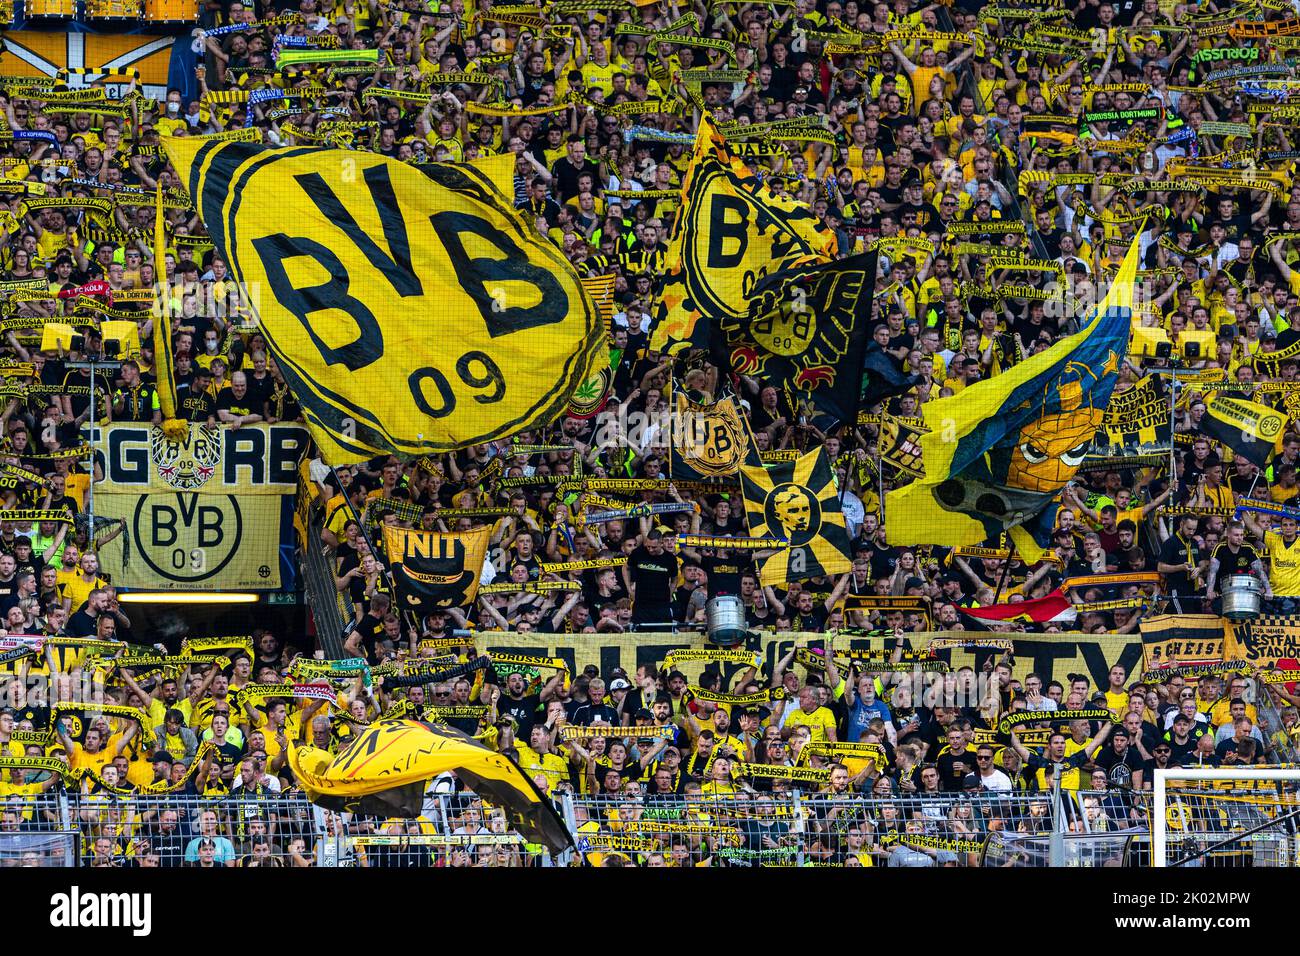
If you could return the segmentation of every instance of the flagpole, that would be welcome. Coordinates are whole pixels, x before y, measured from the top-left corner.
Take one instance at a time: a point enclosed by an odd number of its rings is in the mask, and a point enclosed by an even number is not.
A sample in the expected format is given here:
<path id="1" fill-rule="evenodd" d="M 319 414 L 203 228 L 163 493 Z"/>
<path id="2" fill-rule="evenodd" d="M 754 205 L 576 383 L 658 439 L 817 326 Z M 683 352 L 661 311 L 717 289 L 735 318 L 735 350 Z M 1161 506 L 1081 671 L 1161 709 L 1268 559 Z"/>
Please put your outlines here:
<path id="1" fill-rule="evenodd" d="M 1014 540 L 1008 534 L 1008 555 L 1001 573 L 995 593 L 993 604 L 995 605 L 999 604 L 1002 591 L 1007 579 L 1012 561 L 1016 553 L 1016 545 Z"/>
<path id="2" fill-rule="evenodd" d="M 1177 481 L 1176 462 L 1176 444 L 1175 440 L 1176 422 L 1176 406 L 1179 386 L 1178 375 L 1178 357 L 1171 353 L 1170 423 L 1170 447 L 1169 474 L 1168 479 L 1171 492 L 1170 502 L 1176 503 L 1173 495 Z"/>
<path id="3" fill-rule="evenodd" d="M 883 473 L 883 457 L 876 462 L 878 491 L 879 511 L 879 524 L 885 524 L 885 495 Z"/>

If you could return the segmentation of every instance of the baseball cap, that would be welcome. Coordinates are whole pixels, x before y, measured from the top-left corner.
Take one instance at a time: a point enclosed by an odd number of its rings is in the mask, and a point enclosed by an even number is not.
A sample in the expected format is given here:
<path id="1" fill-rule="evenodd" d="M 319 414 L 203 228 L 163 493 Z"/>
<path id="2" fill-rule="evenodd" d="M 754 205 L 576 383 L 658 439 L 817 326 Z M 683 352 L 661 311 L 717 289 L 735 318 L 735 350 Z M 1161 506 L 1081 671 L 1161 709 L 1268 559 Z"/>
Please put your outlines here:
<path id="1" fill-rule="evenodd" d="M 653 720 L 653 714 L 649 709 L 643 708 L 639 708 L 634 715 L 634 720 Z"/>
<path id="2" fill-rule="evenodd" d="M 626 690 L 630 688 L 629 682 L 621 678 L 614 679 L 609 686 L 609 691 Z"/>

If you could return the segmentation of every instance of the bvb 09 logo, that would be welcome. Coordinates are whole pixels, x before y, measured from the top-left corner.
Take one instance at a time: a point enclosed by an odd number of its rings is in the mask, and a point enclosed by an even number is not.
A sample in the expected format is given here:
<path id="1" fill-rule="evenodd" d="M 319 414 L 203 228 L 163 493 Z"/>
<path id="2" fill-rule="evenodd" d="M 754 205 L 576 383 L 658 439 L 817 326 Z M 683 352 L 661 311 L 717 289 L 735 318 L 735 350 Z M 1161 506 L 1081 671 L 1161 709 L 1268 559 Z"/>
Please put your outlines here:
<path id="1" fill-rule="evenodd" d="M 133 532 L 143 559 L 156 574 L 177 584 L 195 584 L 219 574 L 232 561 L 242 539 L 243 526 L 241 510 L 235 495 L 217 496 L 177 493 L 140 496 L 133 515 Z"/>
<path id="2" fill-rule="evenodd" d="M 341 163 L 328 160 L 324 151 L 299 149 L 263 154 L 239 179 L 240 213 L 229 220 L 224 252 L 241 281 L 268 290 L 261 312 L 262 329 L 277 354 L 279 367 L 309 416 L 352 453 L 370 457 L 383 450 L 419 455 L 487 441 L 552 418 L 586 376 L 598 344 L 599 313 L 563 256 L 523 227 L 513 210 L 472 172 L 432 166 L 426 173 L 376 157 Z M 210 221 L 227 219 L 217 194 L 229 195 L 222 177 L 254 152 L 243 144 L 225 144 L 209 153 L 201 213 Z M 288 215 L 267 215 L 268 208 L 288 209 Z"/>

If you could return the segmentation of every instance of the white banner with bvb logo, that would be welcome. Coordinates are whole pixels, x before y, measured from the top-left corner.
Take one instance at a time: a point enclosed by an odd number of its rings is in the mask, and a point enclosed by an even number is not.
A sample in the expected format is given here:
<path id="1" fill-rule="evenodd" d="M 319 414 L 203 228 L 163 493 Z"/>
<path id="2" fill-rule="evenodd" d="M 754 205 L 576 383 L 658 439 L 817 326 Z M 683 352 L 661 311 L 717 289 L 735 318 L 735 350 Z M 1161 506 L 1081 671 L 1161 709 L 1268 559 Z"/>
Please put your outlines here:
<path id="1" fill-rule="evenodd" d="M 165 590 L 278 589 L 281 585 L 279 550 L 282 543 L 292 542 L 293 500 L 297 490 L 297 466 L 309 443 L 303 426 L 258 424 L 237 429 L 191 424 L 187 442 L 170 442 L 157 426 L 123 423 L 104 427 L 96 443 L 96 459 L 105 477 L 95 485 L 96 515 L 123 521 L 123 534 L 100 548 L 100 561 L 116 586 Z"/>

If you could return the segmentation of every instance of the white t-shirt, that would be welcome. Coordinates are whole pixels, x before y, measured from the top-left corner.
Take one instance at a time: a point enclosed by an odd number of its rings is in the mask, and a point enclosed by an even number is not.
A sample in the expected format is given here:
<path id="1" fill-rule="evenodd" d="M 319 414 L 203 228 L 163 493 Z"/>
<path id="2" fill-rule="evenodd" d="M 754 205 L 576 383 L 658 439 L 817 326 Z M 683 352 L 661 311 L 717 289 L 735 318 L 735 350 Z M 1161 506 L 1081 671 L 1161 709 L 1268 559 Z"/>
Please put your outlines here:
<path id="1" fill-rule="evenodd" d="M 1008 776 L 1000 770 L 994 769 L 989 775 L 980 775 L 980 781 L 981 789 L 992 791 L 1010 791 L 1013 789 L 1012 784 Z"/>

